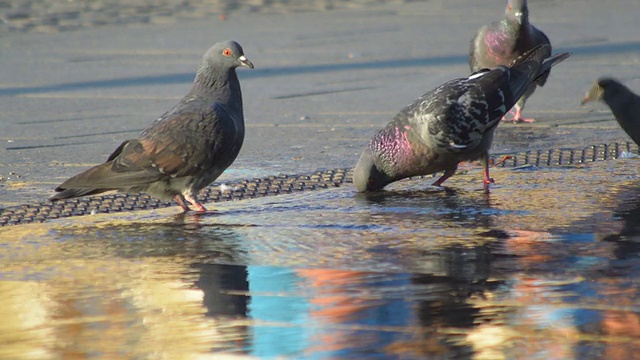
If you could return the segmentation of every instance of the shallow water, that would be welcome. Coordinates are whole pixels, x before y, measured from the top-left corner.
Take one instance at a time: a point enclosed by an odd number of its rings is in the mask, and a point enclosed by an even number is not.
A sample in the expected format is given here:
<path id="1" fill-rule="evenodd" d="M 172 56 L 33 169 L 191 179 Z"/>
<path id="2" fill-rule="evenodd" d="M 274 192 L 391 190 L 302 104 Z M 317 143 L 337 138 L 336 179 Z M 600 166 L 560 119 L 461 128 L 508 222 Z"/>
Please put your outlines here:
<path id="1" fill-rule="evenodd" d="M 640 352 L 640 180 L 637 176 L 637 159 L 625 159 L 572 168 L 494 170 L 496 184 L 488 195 L 479 187 L 480 173 L 476 167 L 451 179 L 447 189 L 425 187 L 429 179 L 398 182 L 386 192 L 369 196 L 357 195 L 349 187 L 220 204 L 214 216 L 176 215 L 177 208 L 66 219 L 49 223 L 0 228 L 0 344 L 0 358 L 20 359 L 95 358 L 139 358 L 380 359 L 469 358 L 588 359 L 592 358 L 631 359 Z"/>

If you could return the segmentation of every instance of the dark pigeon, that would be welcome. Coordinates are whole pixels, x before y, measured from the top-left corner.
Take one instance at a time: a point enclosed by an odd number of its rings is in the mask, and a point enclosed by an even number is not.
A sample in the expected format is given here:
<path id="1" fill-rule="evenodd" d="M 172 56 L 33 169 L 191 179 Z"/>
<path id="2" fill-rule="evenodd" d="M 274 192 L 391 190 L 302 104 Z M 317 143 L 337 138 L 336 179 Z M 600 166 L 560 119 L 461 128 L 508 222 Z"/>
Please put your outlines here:
<path id="1" fill-rule="evenodd" d="M 486 69 L 476 72 L 469 77 L 449 81 L 428 92 L 402 110 L 386 127 L 375 134 L 363 152 L 354 170 L 353 179 L 356 189 L 361 192 L 380 190 L 389 183 L 413 176 L 426 175 L 441 171 L 445 172 L 433 185 L 438 186 L 455 173 L 459 162 L 481 159 L 484 167 L 484 181 L 486 185 L 494 181 L 489 177 L 488 160 L 488 151 L 491 146 L 494 132 L 503 116 L 525 92 L 529 85 L 553 66 L 567 58 L 570 54 L 564 53 L 547 58 L 548 45 L 541 45 L 517 59 L 511 67 L 499 66 L 491 70 Z"/>
<path id="2" fill-rule="evenodd" d="M 606 103 L 610 108 L 614 116 L 621 127 L 632 139 L 636 144 L 640 145 L 640 97 L 618 81 L 611 78 L 599 78 L 587 93 L 581 104 L 583 105 L 590 101 L 596 101 L 600 100 Z"/>
<path id="3" fill-rule="evenodd" d="M 219 177 L 234 161 L 242 146 L 245 132 L 242 98 L 240 85 L 235 69 L 240 66 L 253 68 L 253 64 L 245 57 L 241 46 L 234 41 L 224 41 L 216 44 L 207 51 L 203 58 L 203 62 L 197 73 L 191 90 L 181 101 L 143 131 L 139 138 L 124 141 L 109 157 L 107 161 L 67 180 L 55 189 L 58 193 L 49 199 L 53 201 L 101 193 L 112 190 L 134 193 L 144 192 L 163 200 L 174 198 L 184 211 L 189 211 L 188 200 L 200 213 L 207 210 L 197 199 L 198 192 Z"/>
<path id="4" fill-rule="evenodd" d="M 529 14 L 526 0 L 508 0 L 503 21 L 497 21 L 480 28 L 470 45 L 469 56 L 469 64 L 472 72 L 485 68 L 493 68 L 499 65 L 507 66 L 524 53 L 538 45 L 548 45 L 546 57 L 551 56 L 552 49 L 549 39 L 544 33 L 529 23 Z M 515 112 L 512 122 L 533 122 L 534 119 L 521 117 L 526 100 L 535 92 L 537 86 L 543 86 L 546 82 L 549 75 L 548 70 L 533 83 L 529 87 L 515 105 Z"/>

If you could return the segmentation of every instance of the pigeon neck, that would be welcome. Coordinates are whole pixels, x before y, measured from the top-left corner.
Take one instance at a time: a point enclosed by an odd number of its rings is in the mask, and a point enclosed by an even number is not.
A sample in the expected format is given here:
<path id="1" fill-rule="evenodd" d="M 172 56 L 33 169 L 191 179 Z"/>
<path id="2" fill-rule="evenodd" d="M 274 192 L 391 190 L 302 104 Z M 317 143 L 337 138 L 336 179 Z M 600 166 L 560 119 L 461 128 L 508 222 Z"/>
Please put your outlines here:
<path id="1" fill-rule="evenodd" d="M 389 183 L 399 177 L 402 178 L 404 174 L 410 171 L 414 161 L 414 152 L 413 147 L 409 139 L 407 129 L 404 125 L 397 123 L 384 129 L 374 136 L 374 139 L 371 145 L 373 153 L 379 156 L 381 170 L 389 177 Z"/>
<path id="2" fill-rule="evenodd" d="M 213 97 L 218 101 L 223 103 L 236 105 L 242 111 L 242 99 L 239 81 L 236 73 L 235 68 L 213 68 L 205 65 L 199 69 L 195 79 L 194 86 L 190 94 L 192 96 L 209 97 Z"/>
<path id="3" fill-rule="evenodd" d="M 624 128 L 631 126 L 636 127 L 637 125 L 632 120 L 629 115 L 633 110 L 633 104 L 640 101 L 640 96 L 635 94 L 625 86 L 621 84 L 616 84 L 617 89 L 609 90 L 604 92 L 603 100 L 610 108 L 615 117 L 622 126 Z"/>
<path id="4" fill-rule="evenodd" d="M 528 31 L 529 27 L 529 23 L 528 18 L 526 15 L 522 15 L 522 16 L 519 22 L 516 18 L 510 16 L 506 16 L 506 17 L 502 22 L 503 26 L 510 30 L 520 32 L 524 32 Z"/>

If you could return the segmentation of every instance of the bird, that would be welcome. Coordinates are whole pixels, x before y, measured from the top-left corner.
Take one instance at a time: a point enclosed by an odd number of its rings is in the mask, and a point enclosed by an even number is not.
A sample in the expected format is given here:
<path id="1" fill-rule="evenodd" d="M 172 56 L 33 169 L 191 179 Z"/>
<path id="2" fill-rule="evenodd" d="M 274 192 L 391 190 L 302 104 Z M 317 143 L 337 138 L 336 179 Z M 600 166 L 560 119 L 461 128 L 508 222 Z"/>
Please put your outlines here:
<path id="1" fill-rule="evenodd" d="M 538 45 L 548 45 L 546 57 L 551 56 L 552 48 L 549 39 L 545 34 L 529 22 L 529 12 L 526 0 L 508 0 L 503 20 L 480 27 L 470 44 L 469 55 L 469 65 L 472 72 L 485 68 L 492 68 L 499 65 L 508 65 L 522 54 Z M 521 117 L 527 99 L 535 92 L 537 86 L 544 86 L 550 73 L 546 72 L 533 83 L 515 104 L 515 111 L 510 111 L 514 116 L 511 121 L 515 123 L 522 122 L 532 122 L 536 119 Z M 503 120 L 507 120 L 505 116 Z"/>
<path id="2" fill-rule="evenodd" d="M 232 40 L 215 43 L 205 54 L 195 77 L 191 90 L 174 106 L 145 128 L 138 138 L 126 140 L 117 147 L 105 162 L 68 179 L 55 189 L 57 193 L 49 199 L 53 201 L 102 193 L 113 190 L 130 193 L 142 192 L 165 201 L 174 199 L 185 212 L 190 210 L 187 200 L 200 214 L 208 211 L 197 199 L 198 192 L 219 177 L 235 160 L 243 144 L 245 129 L 241 89 L 236 71 L 238 67 L 254 68 L 253 63 L 247 59 L 240 44 Z"/>
<path id="3" fill-rule="evenodd" d="M 353 173 L 354 186 L 358 192 L 378 191 L 395 181 L 414 176 L 433 174 L 440 171 L 445 173 L 432 185 L 439 186 L 455 173 L 459 162 L 481 159 L 484 169 L 484 183 L 488 190 L 488 184 L 493 182 L 489 175 L 488 162 L 488 151 L 491 146 L 494 132 L 504 115 L 526 91 L 529 85 L 553 66 L 569 57 L 570 53 L 561 53 L 547 58 L 548 45 L 539 45 L 515 60 L 510 67 L 500 65 L 492 69 L 485 69 L 475 72 L 468 77 L 451 80 L 431 90 L 401 110 L 386 127 L 376 133 L 362 153 Z"/>
<path id="4" fill-rule="evenodd" d="M 591 101 L 602 101 L 608 105 L 617 121 L 621 127 L 631 138 L 636 144 L 640 145 L 640 96 L 636 94 L 617 80 L 609 77 L 602 77 L 597 80 L 586 94 L 580 105 L 583 105 Z"/>

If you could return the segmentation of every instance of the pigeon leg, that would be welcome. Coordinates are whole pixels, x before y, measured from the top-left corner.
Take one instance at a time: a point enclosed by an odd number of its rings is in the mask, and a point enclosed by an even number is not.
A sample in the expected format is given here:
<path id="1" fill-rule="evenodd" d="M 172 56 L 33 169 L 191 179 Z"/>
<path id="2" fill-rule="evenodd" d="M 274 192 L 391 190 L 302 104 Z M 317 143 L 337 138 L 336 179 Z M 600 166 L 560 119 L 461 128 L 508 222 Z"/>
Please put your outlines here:
<path id="1" fill-rule="evenodd" d="M 516 104 L 515 107 L 516 109 L 515 114 L 512 120 L 514 123 L 523 122 L 527 123 L 531 123 L 535 121 L 535 119 L 531 118 L 523 118 L 522 115 L 522 107 Z"/>
<path id="2" fill-rule="evenodd" d="M 181 195 L 177 195 L 173 197 L 175 198 L 174 199 L 183 210 L 185 212 L 189 211 L 191 210 L 187 204 L 185 202 L 185 198 Z"/>
<path id="3" fill-rule="evenodd" d="M 482 157 L 482 161 L 484 170 L 484 176 L 483 183 L 486 185 L 490 184 L 495 182 L 493 178 L 490 177 L 489 170 L 489 165 L 488 154 L 486 154 Z"/>
<path id="4" fill-rule="evenodd" d="M 431 185 L 434 186 L 441 186 L 442 183 L 450 177 L 455 174 L 455 170 L 445 170 L 444 174 L 437 180 Z"/>
<path id="5" fill-rule="evenodd" d="M 506 160 L 514 158 L 510 155 L 504 155 L 502 159 L 497 162 L 494 163 L 493 166 L 496 167 L 504 163 Z"/>
<path id="6" fill-rule="evenodd" d="M 196 209 L 198 213 L 203 213 L 207 212 L 207 210 L 203 205 L 198 202 L 195 196 L 188 194 L 189 195 L 184 195 L 184 198 L 192 204 Z"/>
<path id="7" fill-rule="evenodd" d="M 512 107 L 512 109 L 508 111 L 508 114 L 510 114 L 514 116 L 515 118 L 516 114 L 516 112 Z M 508 119 L 507 118 L 507 114 L 505 114 L 502 118 L 501 121 L 513 121 Z"/>

